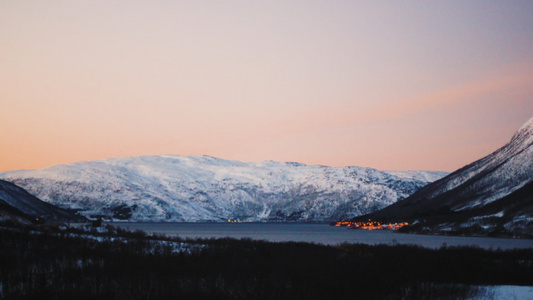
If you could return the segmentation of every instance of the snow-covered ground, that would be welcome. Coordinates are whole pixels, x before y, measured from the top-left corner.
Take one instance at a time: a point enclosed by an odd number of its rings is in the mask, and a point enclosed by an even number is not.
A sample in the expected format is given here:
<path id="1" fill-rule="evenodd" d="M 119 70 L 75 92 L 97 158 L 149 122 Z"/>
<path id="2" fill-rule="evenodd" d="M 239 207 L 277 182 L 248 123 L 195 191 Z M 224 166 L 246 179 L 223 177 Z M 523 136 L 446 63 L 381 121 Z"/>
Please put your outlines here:
<path id="1" fill-rule="evenodd" d="M 483 286 L 482 288 L 486 290 L 487 294 L 472 298 L 470 300 L 484 300 L 488 299 L 495 300 L 533 300 L 533 286 L 518 286 L 503 285 L 499 286 Z"/>

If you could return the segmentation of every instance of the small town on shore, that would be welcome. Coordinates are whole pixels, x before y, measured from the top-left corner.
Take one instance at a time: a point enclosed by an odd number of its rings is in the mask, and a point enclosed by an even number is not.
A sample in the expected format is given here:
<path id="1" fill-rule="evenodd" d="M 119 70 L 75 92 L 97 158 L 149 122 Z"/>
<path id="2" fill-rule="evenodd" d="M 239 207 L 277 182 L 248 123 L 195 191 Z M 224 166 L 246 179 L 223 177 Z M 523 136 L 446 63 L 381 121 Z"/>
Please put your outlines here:
<path id="1" fill-rule="evenodd" d="M 382 224 L 381 222 L 373 221 L 369 220 L 368 222 L 353 222 L 345 221 L 337 222 L 333 225 L 339 227 L 347 227 L 353 229 L 377 230 L 396 230 L 404 226 L 406 226 L 410 224 L 408 222 L 394 223 L 388 223 Z"/>

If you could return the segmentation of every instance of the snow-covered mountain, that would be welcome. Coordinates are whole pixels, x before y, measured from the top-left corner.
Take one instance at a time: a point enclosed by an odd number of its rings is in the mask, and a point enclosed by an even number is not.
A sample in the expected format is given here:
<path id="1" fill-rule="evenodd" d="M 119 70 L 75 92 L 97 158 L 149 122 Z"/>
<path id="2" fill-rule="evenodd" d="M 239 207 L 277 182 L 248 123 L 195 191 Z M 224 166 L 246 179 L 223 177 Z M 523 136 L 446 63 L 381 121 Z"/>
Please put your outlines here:
<path id="1" fill-rule="evenodd" d="M 421 171 L 389 172 L 359 167 L 331 167 L 315 165 L 310 166 L 292 162 L 284 163 L 272 161 L 253 163 L 225 160 L 208 156 L 176 156 L 164 155 L 110 159 L 61 165 L 39 170 L 23 170 L 0 173 L 0 177 L 23 187 L 41 199 L 64 208 L 79 210 L 80 214 L 89 217 L 102 216 L 106 219 L 136 221 L 224 221 L 228 219 L 252 221 L 325 221 L 349 218 L 377 210 L 406 197 L 429 182 L 448 174 L 444 172 Z"/>
<path id="2" fill-rule="evenodd" d="M 83 217 L 73 215 L 73 214 L 50 204 L 42 201 L 16 185 L 6 181 L 0 180 L 0 220 L 10 219 L 25 223 L 29 221 L 34 221 L 39 219 L 53 221 L 84 221 Z"/>
<path id="3" fill-rule="evenodd" d="M 389 207 L 365 217 L 377 220 L 384 220 L 413 221 L 418 222 L 418 227 L 437 232 L 452 231 L 456 232 L 491 233 L 498 234 L 504 232 L 517 235 L 523 235 L 529 232 L 533 237 L 533 117 L 514 134 L 509 143 L 491 154 L 454 172 L 443 178 L 422 188 L 411 196 Z"/>

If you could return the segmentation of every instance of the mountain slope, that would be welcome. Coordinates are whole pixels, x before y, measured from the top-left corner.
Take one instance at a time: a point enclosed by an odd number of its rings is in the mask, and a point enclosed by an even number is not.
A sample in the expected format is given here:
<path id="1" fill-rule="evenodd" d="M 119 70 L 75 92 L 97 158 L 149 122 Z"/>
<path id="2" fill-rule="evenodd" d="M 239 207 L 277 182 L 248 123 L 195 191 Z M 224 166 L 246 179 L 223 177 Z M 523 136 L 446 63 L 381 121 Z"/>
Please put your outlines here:
<path id="1" fill-rule="evenodd" d="M 1 180 L 0 181 L 0 210 L 6 218 L 31 219 L 39 218 L 51 221 L 81 221 L 85 218 L 78 216 L 76 216 L 62 209 L 40 200 L 23 189 L 11 183 Z"/>
<path id="2" fill-rule="evenodd" d="M 514 134 L 508 144 L 489 155 L 460 169 L 441 179 L 422 188 L 409 197 L 384 209 L 363 217 L 384 221 L 402 221 L 419 222 L 410 229 L 419 231 L 425 227 L 427 231 L 440 232 L 463 232 L 474 231 L 479 234 L 488 233 L 498 234 L 505 232 L 520 235 L 533 233 L 532 191 L 533 173 L 533 117 Z"/>
<path id="3" fill-rule="evenodd" d="M 12 222 L 20 224 L 24 224 L 27 225 L 32 224 L 33 221 L 36 221 L 35 217 L 30 216 L 25 214 L 19 210 L 11 206 L 4 201 L 0 199 L 0 222 Z"/>
<path id="4" fill-rule="evenodd" d="M 420 172 L 412 171 L 394 174 L 367 168 L 351 167 L 308 166 L 300 163 L 283 163 L 271 161 L 248 163 L 220 159 L 208 156 L 175 156 L 166 155 L 110 159 L 90 162 L 80 162 L 56 166 L 40 170 L 25 170 L 0 173 L 0 177 L 22 186 L 42 199 L 65 208 L 78 209 L 84 215 L 90 217 L 102 216 L 114 220 L 145 221 L 221 221 L 229 219 L 256 221 L 325 221 L 356 216 L 377 210 L 404 198 L 428 183 L 427 178 L 440 178 L 446 174 L 442 172 Z"/>

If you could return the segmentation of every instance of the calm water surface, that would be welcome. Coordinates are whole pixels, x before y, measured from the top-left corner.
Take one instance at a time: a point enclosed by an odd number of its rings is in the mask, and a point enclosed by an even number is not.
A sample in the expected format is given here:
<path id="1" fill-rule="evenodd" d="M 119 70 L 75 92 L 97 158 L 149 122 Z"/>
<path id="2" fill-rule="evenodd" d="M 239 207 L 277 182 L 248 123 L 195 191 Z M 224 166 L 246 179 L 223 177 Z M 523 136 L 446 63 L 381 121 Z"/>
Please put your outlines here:
<path id="1" fill-rule="evenodd" d="M 449 246 L 476 246 L 484 248 L 504 249 L 521 248 L 533 248 L 533 240 L 515 239 L 435 236 L 407 234 L 402 234 L 386 230 L 376 230 L 372 231 L 362 230 L 353 230 L 342 227 L 336 227 L 324 224 L 278 223 L 110 223 L 111 225 L 121 227 L 125 229 L 134 230 L 140 229 L 148 233 L 155 233 L 186 238 L 219 238 L 223 237 L 240 238 L 250 238 L 275 242 L 290 241 L 299 241 L 333 245 L 345 242 L 351 243 L 378 244 L 407 244 L 418 245 L 430 248 L 439 248 L 445 244 Z"/>

